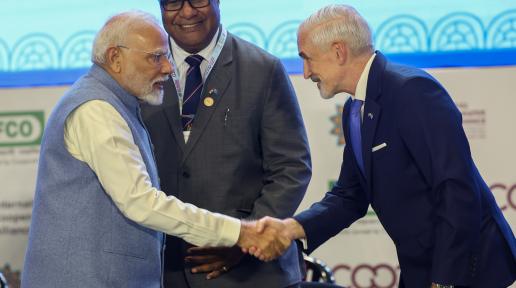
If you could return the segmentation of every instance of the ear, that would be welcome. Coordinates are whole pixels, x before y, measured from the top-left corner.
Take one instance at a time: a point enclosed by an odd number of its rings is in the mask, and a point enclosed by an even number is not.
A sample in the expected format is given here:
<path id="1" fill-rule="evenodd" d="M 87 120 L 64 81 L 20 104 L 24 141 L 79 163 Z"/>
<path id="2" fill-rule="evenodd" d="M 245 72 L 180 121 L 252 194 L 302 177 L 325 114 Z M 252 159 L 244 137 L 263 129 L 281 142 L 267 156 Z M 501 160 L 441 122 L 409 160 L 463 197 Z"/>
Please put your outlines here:
<path id="1" fill-rule="evenodd" d="M 348 59 L 348 51 L 347 46 L 344 42 L 340 41 L 338 42 L 334 42 L 332 45 L 332 51 L 333 51 L 336 58 L 337 63 L 342 65 L 345 64 Z"/>
<path id="2" fill-rule="evenodd" d="M 121 66 L 122 56 L 120 52 L 120 49 L 116 47 L 109 47 L 106 53 L 106 63 L 110 68 L 113 72 L 120 73 L 121 69 Z"/>

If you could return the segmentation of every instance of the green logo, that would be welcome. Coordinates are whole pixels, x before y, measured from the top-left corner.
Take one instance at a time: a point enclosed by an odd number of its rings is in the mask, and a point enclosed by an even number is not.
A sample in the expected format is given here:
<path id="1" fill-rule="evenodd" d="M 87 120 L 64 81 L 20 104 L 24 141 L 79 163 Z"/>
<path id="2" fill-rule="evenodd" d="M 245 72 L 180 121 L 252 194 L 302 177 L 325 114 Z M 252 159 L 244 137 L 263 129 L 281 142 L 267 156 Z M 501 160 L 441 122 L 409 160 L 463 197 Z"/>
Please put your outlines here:
<path id="1" fill-rule="evenodd" d="M 29 111 L 27 112 L 10 112 L 0 113 L 0 147 L 15 146 L 27 146 L 38 145 L 40 144 L 44 128 L 44 111 Z"/>
<path id="2" fill-rule="evenodd" d="M 328 189 L 331 190 L 333 188 L 337 181 L 335 180 L 329 180 L 328 183 Z"/>

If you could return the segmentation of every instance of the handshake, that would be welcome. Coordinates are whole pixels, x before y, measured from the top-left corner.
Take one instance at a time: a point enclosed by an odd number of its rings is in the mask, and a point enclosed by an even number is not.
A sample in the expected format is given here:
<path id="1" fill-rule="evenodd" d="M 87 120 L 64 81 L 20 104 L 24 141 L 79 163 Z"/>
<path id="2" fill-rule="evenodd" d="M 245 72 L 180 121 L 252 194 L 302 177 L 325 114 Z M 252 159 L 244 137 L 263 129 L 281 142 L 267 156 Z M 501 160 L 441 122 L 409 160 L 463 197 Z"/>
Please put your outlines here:
<path id="1" fill-rule="evenodd" d="M 290 246 L 293 240 L 303 238 L 305 238 L 305 232 L 302 226 L 295 220 L 291 218 L 283 220 L 270 217 L 265 217 L 256 221 L 248 221 L 242 220 L 239 238 L 235 246 L 231 247 L 192 247 L 187 250 L 186 262 L 193 265 L 191 269 L 191 273 L 206 273 L 206 279 L 211 279 L 216 278 L 223 274 L 228 272 L 232 267 L 236 266 L 247 253 L 252 255 L 263 261 L 271 261 L 282 255 Z"/>
<path id="2" fill-rule="evenodd" d="M 237 245 L 241 247 L 242 252 L 250 254 L 263 261 L 271 261 L 282 255 L 289 247 L 293 240 L 304 238 L 305 234 L 303 227 L 295 220 L 291 218 L 281 220 L 267 216 L 257 221 L 242 221 L 240 234 Z"/>

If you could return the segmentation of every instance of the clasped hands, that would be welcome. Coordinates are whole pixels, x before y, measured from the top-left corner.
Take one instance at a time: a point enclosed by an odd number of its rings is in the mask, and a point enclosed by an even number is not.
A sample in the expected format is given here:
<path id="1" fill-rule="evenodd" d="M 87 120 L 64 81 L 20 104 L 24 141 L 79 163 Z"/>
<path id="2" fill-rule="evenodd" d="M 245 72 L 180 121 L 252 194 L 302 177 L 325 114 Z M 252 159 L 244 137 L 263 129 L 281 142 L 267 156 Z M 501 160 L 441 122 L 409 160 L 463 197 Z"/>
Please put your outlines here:
<path id="1" fill-rule="evenodd" d="M 206 273 L 206 278 L 211 279 L 216 278 L 228 272 L 242 260 L 246 253 L 250 254 L 263 261 L 270 261 L 282 255 L 290 246 L 293 240 L 305 237 L 303 228 L 298 222 L 291 218 L 283 220 L 270 217 L 265 217 L 257 221 L 242 221 L 239 238 L 236 246 L 230 247 L 192 247 L 187 251 L 187 255 L 184 260 L 194 266 L 190 269 L 192 273 Z"/>
<path id="2" fill-rule="evenodd" d="M 298 222 L 291 218 L 282 220 L 266 216 L 258 221 L 250 222 L 242 222 L 240 237 L 236 244 L 242 248 L 242 252 L 250 254 L 263 261 L 270 261 L 275 259 L 284 253 L 290 246 L 293 240 L 304 237 L 304 231 L 302 227 Z"/>

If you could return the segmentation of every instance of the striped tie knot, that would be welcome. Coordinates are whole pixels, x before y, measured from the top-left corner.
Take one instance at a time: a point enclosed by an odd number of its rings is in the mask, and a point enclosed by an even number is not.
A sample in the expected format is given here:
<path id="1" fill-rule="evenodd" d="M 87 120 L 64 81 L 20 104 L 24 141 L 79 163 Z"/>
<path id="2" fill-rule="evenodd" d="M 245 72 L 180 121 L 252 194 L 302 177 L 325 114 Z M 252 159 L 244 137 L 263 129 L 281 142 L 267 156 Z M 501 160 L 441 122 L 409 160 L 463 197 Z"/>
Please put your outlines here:
<path id="1" fill-rule="evenodd" d="M 192 55 L 191 55 L 186 58 L 185 61 L 186 62 L 191 66 L 189 67 L 199 66 L 202 62 L 205 59 L 201 56 L 196 54 Z"/>

